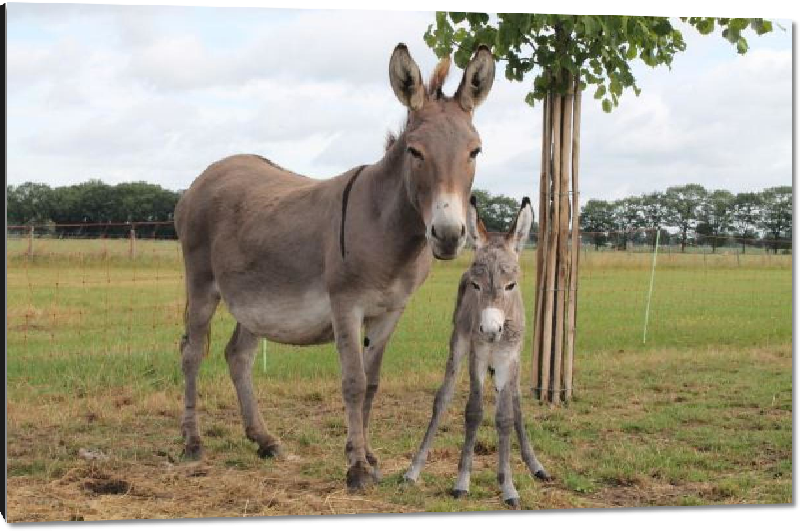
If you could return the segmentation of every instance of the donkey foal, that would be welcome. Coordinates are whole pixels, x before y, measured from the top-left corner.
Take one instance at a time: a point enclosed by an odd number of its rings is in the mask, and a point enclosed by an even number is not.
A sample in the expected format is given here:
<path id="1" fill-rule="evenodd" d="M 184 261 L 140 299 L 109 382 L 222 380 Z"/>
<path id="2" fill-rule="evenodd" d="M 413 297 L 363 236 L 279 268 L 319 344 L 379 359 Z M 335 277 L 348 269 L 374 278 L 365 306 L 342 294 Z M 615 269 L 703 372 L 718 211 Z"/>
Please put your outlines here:
<path id="1" fill-rule="evenodd" d="M 470 392 L 465 414 L 465 441 L 462 451 L 453 495 L 459 497 L 468 493 L 473 452 L 478 428 L 483 418 L 482 396 L 484 380 L 487 370 L 492 370 L 497 397 L 495 422 L 499 439 L 498 479 L 504 500 L 510 507 L 519 508 L 519 496 L 513 484 L 510 462 L 511 430 L 513 425 L 519 439 L 523 461 L 537 478 L 548 481 L 550 477 L 535 455 L 528 440 L 522 418 L 520 392 L 520 351 L 523 343 L 525 319 L 522 295 L 518 285 L 520 274 L 519 258 L 533 219 L 533 213 L 528 197 L 524 198 L 518 215 L 508 233 L 488 233 L 477 213 L 476 200 L 472 195 L 467 226 L 476 248 L 474 261 L 461 278 L 453 321 L 454 326 L 444 380 L 435 397 L 431 419 L 422 443 L 404 477 L 407 481 L 416 482 L 423 467 L 439 422 L 453 394 L 455 378 L 465 353 L 469 351 Z"/>

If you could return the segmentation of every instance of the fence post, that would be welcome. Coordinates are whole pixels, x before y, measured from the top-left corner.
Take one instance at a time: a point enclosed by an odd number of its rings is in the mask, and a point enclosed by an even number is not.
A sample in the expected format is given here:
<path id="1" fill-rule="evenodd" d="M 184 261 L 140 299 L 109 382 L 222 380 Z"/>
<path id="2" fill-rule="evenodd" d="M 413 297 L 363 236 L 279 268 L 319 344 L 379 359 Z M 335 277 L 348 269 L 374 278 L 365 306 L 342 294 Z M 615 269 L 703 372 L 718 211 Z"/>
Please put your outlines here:
<path id="1" fill-rule="evenodd" d="M 135 225 L 132 225 L 132 227 L 130 230 L 130 245 L 129 256 L 131 260 L 135 259 L 136 249 L 136 236 Z"/>
<path id="2" fill-rule="evenodd" d="M 27 255 L 29 259 L 32 258 L 33 252 L 33 244 L 34 230 L 35 228 L 32 224 L 30 227 L 29 225 L 28 236 L 28 244 Z"/>

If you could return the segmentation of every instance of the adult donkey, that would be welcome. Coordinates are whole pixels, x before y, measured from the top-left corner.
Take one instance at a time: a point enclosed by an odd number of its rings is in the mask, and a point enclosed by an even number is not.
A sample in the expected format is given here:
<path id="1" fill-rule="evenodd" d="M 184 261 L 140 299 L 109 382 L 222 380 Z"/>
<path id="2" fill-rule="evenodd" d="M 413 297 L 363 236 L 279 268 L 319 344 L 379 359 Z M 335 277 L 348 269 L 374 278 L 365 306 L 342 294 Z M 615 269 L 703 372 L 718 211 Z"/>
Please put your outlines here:
<path id="1" fill-rule="evenodd" d="M 335 341 L 340 359 L 348 428 L 346 448 L 348 488 L 360 489 L 379 477 L 378 464 L 368 442 L 369 414 L 378 386 L 382 354 L 411 294 L 424 282 L 434 257 L 445 260 L 456 258 L 465 243 L 467 205 L 481 143 L 472 121 L 473 111 L 490 92 L 496 68 L 489 48 L 479 48 L 465 70 L 453 98 L 442 95 L 450 60 L 439 62 L 426 88 L 418 67 L 403 44 L 398 44 L 390 58 L 389 75 L 392 90 L 409 111 L 404 131 L 388 147 L 380 162 L 356 168 L 328 180 L 315 180 L 287 171 L 256 155 L 236 155 L 214 163 L 199 176 L 181 198 L 174 214 L 185 263 L 187 297 L 186 332 L 182 342 L 182 366 L 185 378 L 185 410 L 182 422 L 186 456 L 197 459 L 202 452 L 196 409 L 198 367 L 207 348 L 208 325 L 221 298 L 238 323 L 224 352 L 240 405 L 246 436 L 257 444 L 259 456 L 268 457 L 280 453 L 279 441 L 265 429 L 254 395 L 251 373 L 259 337 L 297 346 Z"/>

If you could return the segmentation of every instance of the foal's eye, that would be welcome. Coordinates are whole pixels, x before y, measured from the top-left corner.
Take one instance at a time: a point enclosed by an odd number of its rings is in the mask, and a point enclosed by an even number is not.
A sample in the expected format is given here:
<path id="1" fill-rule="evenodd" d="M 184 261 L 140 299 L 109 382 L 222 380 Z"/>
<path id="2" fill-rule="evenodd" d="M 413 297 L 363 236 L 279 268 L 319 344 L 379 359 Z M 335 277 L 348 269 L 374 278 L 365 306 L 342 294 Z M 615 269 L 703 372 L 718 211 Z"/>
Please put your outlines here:
<path id="1" fill-rule="evenodd" d="M 512 282 L 505 286 L 505 290 L 509 291 L 513 290 L 516 286 L 516 282 Z"/>
<path id="2" fill-rule="evenodd" d="M 407 150 L 411 155 L 420 160 L 424 160 L 422 153 L 418 150 L 414 148 L 409 146 Z"/>
<path id="3" fill-rule="evenodd" d="M 479 147 L 474 149 L 470 152 L 470 156 L 473 160 L 474 159 L 478 156 L 477 155 L 481 153 L 482 149 Z"/>
<path id="4" fill-rule="evenodd" d="M 476 290 L 480 291 L 480 285 L 475 282 L 471 282 L 472 287 Z"/>

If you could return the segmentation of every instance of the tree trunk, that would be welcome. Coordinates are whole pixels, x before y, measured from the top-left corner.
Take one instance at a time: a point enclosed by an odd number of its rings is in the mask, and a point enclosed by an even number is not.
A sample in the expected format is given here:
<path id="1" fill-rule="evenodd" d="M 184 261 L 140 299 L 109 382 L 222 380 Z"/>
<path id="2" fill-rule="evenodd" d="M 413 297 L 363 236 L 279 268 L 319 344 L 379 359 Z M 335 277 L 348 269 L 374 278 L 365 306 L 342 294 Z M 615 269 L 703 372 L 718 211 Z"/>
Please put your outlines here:
<path id="1" fill-rule="evenodd" d="M 577 309 L 578 257 L 580 248 L 578 176 L 580 112 L 580 86 L 569 73 L 562 71 L 568 83 L 567 94 L 551 93 L 546 98 L 543 112 L 542 167 L 540 174 L 540 192 L 539 233 L 542 244 L 537 251 L 536 296 L 534 323 L 532 382 L 535 398 L 556 404 L 572 399 L 572 381 Z M 595 247 L 599 250 L 600 240 L 595 237 Z"/>

